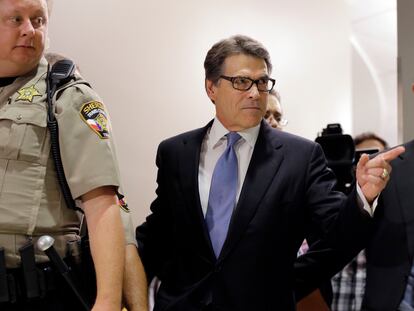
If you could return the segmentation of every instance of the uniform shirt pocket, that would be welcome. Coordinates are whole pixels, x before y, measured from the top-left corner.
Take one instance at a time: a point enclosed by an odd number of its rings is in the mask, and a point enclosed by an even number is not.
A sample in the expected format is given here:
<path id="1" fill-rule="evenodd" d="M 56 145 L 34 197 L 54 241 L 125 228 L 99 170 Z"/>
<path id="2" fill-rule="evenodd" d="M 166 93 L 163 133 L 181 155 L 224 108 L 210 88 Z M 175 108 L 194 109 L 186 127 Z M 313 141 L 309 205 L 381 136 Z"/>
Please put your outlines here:
<path id="1" fill-rule="evenodd" d="M 32 162 L 43 164 L 44 160 L 45 160 L 41 153 L 44 151 L 47 131 L 46 124 L 46 112 L 45 108 L 37 105 L 24 106 L 15 104 L 11 106 L 0 114 L 0 153 L 2 158 Z"/>

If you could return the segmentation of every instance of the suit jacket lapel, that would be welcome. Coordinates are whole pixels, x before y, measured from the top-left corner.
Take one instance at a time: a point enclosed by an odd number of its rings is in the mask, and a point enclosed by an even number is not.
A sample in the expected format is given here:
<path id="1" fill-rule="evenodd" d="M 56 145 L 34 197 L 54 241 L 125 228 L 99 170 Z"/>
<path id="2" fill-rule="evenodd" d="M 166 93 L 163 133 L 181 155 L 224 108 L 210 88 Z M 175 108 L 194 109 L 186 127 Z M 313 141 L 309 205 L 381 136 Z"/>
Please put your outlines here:
<path id="1" fill-rule="evenodd" d="M 188 213 L 194 224 L 194 234 L 200 235 L 205 242 L 204 247 L 200 246 L 199 250 L 208 250 L 203 255 L 210 259 L 214 258 L 214 252 L 212 248 L 207 228 L 205 222 L 200 201 L 198 179 L 199 166 L 201 147 L 204 137 L 214 121 L 210 121 L 205 127 L 193 132 L 193 135 L 185 137 L 182 142 L 182 147 L 180 156 L 178 157 L 179 163 L 180 181 L 183 187 L 183 192 L 187 202 Z"/>
<path id="2" fill-rule="evenodd" d="M 258 137 L 241 191 L 239 199 L 231 220 L 227 237 L 220 255 L 219 260 L 223 259 L 231 250 L 240 238 L 249 223 L 253 217 L 258 207 L 263 196 L 267 190 L 269 185 L 276 174 L 283 160 L 283 153 L 278 149 L 283 146 L 277 136 L 277 132 L 262 121 Z"/>

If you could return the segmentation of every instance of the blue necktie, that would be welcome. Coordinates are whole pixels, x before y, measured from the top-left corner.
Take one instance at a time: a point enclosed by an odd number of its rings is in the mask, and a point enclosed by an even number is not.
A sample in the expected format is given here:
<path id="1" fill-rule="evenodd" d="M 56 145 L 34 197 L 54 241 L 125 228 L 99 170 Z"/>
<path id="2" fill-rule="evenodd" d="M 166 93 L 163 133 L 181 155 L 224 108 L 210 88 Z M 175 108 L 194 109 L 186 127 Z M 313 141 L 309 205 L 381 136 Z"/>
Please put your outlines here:
<path id="1" fill-rule="evenodd" d="M 409 273 L 407 284 L 402 303 L 400 307 L 401 310 L 414 310 L 414 263 L 411 268 L 410 275 Z M 403 308 L 403 307 L 405 303 L 405 308 Z"/>
<path id="2" fill-rule="evenodd" d="M 230 219 L 235 205 L 238 181 L 238 163 L 236 154 L 234 150 L 234 145 L 241 137 L 237 132 L 230 132 L 227 136 L 227 147 L 217 162 L 213 173 L 210 190 L 207 210 L 206 215 L 206 222 L 212 245 L 217 259 L 218 258 L 227 235 Z"/>

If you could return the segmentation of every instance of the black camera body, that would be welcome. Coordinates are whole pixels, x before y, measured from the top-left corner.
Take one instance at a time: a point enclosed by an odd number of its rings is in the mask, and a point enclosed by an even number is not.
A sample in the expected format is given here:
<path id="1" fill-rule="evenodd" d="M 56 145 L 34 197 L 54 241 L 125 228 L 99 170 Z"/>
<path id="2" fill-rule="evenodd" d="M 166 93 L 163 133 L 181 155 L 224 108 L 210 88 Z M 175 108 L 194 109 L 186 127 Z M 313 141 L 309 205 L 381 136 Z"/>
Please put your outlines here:
<path id="1" fill-rule="evenodd" d="M 337 186 L 337 190 L 341 191 L 347 194 L 351 190 L 351 186 L 354 184 L 355 178 L 354 168 L 355 160 L 355 147 L 353 139 L 350 135 L 345 134 L 344 135 L 340 123 L 336 123 L 332 124 L 328 124 L 326 128 L 323 129 L 321 134 L 314 140 L 320 144 L 325 154 L 328 166 L 335 174 L 338 180 Z"/>

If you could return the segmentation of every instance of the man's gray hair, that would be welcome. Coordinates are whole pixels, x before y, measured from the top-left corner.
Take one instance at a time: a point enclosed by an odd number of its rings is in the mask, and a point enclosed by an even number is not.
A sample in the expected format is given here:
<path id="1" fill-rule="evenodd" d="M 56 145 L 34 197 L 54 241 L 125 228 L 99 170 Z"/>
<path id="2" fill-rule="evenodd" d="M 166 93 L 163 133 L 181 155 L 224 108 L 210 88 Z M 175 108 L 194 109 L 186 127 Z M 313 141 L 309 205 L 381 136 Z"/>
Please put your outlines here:
<path id="1" fill-rule="evenodd" d="M 281 97 L 279 92 L 274 89 L 276 88 L 274 88 L 268 93 L 271 95 L 275 97 L 280 104 L 281 102 Z"/>
<path id="2" fill-rule="evenodd" d="M 241 35 L 237 35 L 224 39 L 213 45 L 207 54 L 204 62 L 205 74 L 205 78 L 216 84 L 223 72 L 223 65 L 226 58 L 233 55 L 242 54 L 253 56 L 264 60 L 267 66 L 268 72 L 270 74 L 272 70 L 272 66 L 269 53 L 261 43 L 247 36 Z"/>

